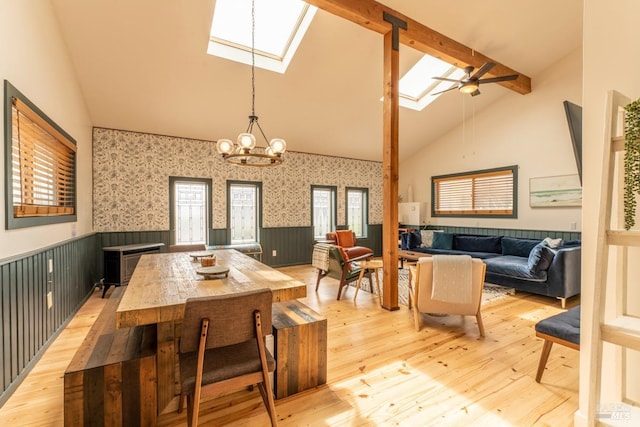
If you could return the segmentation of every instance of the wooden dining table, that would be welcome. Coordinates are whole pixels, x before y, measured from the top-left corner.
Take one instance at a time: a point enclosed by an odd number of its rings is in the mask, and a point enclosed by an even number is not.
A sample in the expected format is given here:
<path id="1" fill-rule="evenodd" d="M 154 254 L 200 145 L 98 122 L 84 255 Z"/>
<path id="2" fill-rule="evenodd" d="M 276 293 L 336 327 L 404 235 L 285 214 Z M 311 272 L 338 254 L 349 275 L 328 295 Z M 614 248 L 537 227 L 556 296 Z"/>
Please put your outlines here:
<path id="1" fill-rule="evenodd" d="M 177 358 L 177 349 L 185 302 L 188 298 L 218 295 L 228 295 L 257 289 L 268 288 L 272 289 L 274 302 L 302 298 L 306 297 L 306 284 L 274 269 L 249 256 L 232 249 L 214 250 L 217 266 L 228 267 L 228 274 L 212 278 L 198 275 L 197 271 L 200 267 L 200 261 L 195 261 L 186 253 L 165 253 L 141 256 L 116 312 L 116 324 L 118 328 L 132 327 L 153 324 L 157 324 L 157 388 L 158 412 L 162 413 L 176 410 L 180 393 L 180 382 Z"/>

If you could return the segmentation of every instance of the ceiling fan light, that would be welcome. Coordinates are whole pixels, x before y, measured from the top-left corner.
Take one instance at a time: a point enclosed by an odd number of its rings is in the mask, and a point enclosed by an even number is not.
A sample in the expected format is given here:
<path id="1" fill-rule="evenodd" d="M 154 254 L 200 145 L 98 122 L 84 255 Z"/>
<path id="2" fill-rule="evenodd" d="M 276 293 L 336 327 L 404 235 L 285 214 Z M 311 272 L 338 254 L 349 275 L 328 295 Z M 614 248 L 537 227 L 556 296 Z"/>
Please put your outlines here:
<path id="1" fill-rule="evenodd" d="M 232 141 L 228 139 L 219 139 L 216 144 L 216 148 L 219 154 L 225 154 L 227 155 L 232 153 L 234 149 L 234 145 Z"/>
<path id="2" fill-rule="evenodd" d="M 479 85 L 475 82 L 465 82 L 460 86 L 459 90 L 461 93 L 470 94 L 478 90 Z"/>

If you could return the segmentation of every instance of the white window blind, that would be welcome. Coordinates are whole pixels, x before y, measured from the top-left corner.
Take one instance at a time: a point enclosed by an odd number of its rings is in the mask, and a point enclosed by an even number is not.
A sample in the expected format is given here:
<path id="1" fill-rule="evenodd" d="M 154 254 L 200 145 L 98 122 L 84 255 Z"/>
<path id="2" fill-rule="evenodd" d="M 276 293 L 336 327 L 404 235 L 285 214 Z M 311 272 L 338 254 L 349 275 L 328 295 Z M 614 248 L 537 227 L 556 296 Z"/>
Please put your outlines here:
<path id="1" fill-rule="evenodd" d="M 12 194 L 14 218 L 44 216 L 75 215 L 75 160 L 76 144 L 18 98 L 12 98 Z"/>
<path id="2" fill-rule="evenodd" d="M 439 215 L 514 215 L 514 201 L 515 197 L 514 188 L 514 168 L 505 169 L 437 177 L 433 177 L 434 195 L 434 214 Z"/>

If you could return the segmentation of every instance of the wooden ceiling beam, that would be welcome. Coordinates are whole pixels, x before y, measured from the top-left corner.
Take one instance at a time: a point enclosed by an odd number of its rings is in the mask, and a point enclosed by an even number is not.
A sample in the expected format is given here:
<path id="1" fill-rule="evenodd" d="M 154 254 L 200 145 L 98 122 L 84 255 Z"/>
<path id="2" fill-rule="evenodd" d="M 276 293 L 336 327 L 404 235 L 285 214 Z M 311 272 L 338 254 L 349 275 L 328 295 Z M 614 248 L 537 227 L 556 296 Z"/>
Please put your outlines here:
<path id="1" fill-rule="evenodd" d="M 400 31 L 400 42 L 421 52 L 428 54 L 460 68 L 464 68 L 470 65 L 477 69 L 487 62 L 492 62 L 496 64 L 484 77 L 496 77 L 518 73 L 519 77 L 515 80 L 497 83 L 520 94 L 527 94 L 531 92 L 531 79 L 525 75 L 504 65 L 499 62 L 436 31 L 392 9 L 373 0 L 304 0 L 308 3 L 328 12 L 384 35 L 390 31 L 390 24 L 382 19 L 385 12 L 407 22 L 407 30 Z"/>

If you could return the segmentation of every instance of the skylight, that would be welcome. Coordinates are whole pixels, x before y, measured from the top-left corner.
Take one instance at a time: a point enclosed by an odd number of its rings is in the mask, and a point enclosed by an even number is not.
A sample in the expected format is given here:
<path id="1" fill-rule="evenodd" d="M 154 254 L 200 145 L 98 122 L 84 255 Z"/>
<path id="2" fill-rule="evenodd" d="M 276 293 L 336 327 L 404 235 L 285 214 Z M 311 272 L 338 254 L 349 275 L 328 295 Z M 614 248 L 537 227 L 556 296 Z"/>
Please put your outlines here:
<path id="1" fill-rule="evenodd" d="M 284 73 L 318 9 L 300 0 L 260 0 L 255 2 L 255 66 L 273 71 Z M 207 53 L 227 59 L 251 65 L 252 26 L 251 0 L 217 0 L 214 11 Z"/>
<path id="2" fill-rule="evenodd" d="M 444 77 L 454 79 L 460 79 L 465 75 L 464 71 L 441 60 L 429 55 L 425 55 L 400 79 L 399 86 L 400 97 L 399 102 L 400 106 L 420 111 L 436 99 L 439 95 L 430 95 L 433 93 L 448 89 L 455 83 L 431 79 L 435 76 Z"/>

